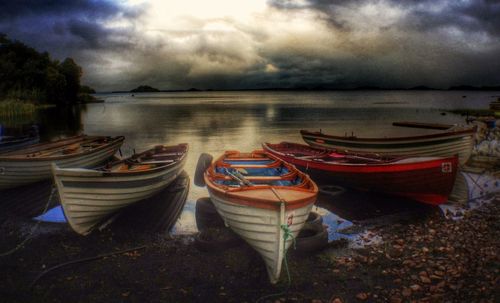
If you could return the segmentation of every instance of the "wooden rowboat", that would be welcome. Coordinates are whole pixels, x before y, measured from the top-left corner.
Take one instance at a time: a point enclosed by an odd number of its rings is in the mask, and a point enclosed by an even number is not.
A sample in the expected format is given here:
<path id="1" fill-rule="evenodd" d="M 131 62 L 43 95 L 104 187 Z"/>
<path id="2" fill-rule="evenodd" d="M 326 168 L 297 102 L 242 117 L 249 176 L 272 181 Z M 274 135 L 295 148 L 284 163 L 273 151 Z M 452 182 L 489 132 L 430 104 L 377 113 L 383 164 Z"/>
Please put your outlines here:
<path id="1" fill-rule="evenodd" d="M 52 177 L 51 168 L 51 164 L 54 163 L 61 167 L 90 167 L 95 166 L 103 162 L 115 154 L 122 144 L 125 138 L 121 136 L 117 137 L 91 136 L 81 135 L 47 143 L 36 144 L 27 148 L 0 154 L 0 190 L 41 181 Z"/>
<path id="2" fill-rule="evenodd" d="M 318 189 L 314 182 L 305 174 L 299 171 L 292 165 L 262 151 L 255 151 L 251 153 L 242 153 L 235 151 L 228 151 L 210 165 L 203 175 L 212 201 L 227 226 L 240 236 L 261 254 L 264 260 L 271 283 L 276 283 L 279 278 L 283 260 L 286 250 L 292 243 L 292 238 L 297 236 L 304 224 L 317 197 Z"/>
<path id="3" fill-rule="evenodd" d="M 306 145 L 285 142 L 277 144 L 263 143 L 264 150 L 308 173 L 313 177 L 321 178 L 348 187 L 404 197 L 428 204 L 437 205 L 447 202 L 454 185 L 457 172 L 458 156 L 446 157 L 405 157 L 383 156 L 368 154 L 342 153 L 331 150 L 314 148 Z"/>
<path id="4" fill-rule="evenodd" d="M 176 146 L 158 146 L 124 160 L 112 162 L 103 167 L 92 169 L 70 168 L 60 168 L 54 163 L 52 170 L 63 209 L 68 222 L 72 229 L 79 234 L 85 235 L 107 218 L 127 206 L 150 197 L 161 191 L 177 178 L 181 172 L 185 163 L 188 150 L 188 144 L 180 144 Z"/>
<path id="5" fill-rule="evenodd" d="M 306 143 L 314 147 L 332 149 L 343 151 L 363 153 L 371 153 L 387 155 L 414 156 L 431 156 L 448 157 L 458 154 L 459 158 L 459 164 L 463 165 L 470 157 L 474 143 L 474 135 L 476 131 L 475 127 L 457 127 L 449 128 L 449 130 L 434 134 L 405 137 L 371 138 L 361 138 L 354 136 L 340 136 L 328 135 L 321 132 L 313 132 L 305 130 L 300 131 L 303 139 Z"/>

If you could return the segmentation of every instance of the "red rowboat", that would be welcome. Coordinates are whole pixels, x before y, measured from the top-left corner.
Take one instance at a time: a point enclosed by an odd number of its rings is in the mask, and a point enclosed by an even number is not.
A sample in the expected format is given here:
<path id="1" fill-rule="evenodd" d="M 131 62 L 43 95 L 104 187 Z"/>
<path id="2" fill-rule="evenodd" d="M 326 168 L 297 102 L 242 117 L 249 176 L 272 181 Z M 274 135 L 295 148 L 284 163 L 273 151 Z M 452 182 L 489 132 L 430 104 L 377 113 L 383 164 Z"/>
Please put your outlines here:
<path id="1" fill-rule="evenodd" d="M 283 142 L 278 144 L 263 143 L 263 148 L 271 154 L 294 165 L 314 177 L 320 176 L 338 184 L 342 184 L 352 188 L 405 197 L 428 204 L 437 205 L 447 202 L 453 187 L 457 171 L 458 156 L 446 157 L 406 157 L 384 156 L 369 154 L 342 153 L 327 149 L 314 148 L 306 145 Z"/>

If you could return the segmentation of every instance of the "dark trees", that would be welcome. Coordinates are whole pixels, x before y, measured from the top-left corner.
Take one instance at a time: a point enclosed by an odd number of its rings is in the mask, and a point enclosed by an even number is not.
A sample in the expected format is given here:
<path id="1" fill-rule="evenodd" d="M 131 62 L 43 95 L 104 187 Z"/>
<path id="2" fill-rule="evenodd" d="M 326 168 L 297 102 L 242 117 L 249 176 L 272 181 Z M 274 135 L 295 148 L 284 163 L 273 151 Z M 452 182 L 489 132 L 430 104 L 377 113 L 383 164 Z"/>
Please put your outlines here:
<path id="1" fill-rule="evenodd" d="M 81 67 L 77 65 L 73 59 L 67 57 L 61 64 L 56 60 L 52 60 L 47 52 L 39 53 L 34 49 L 18 41 L 10 41 L 5 34 L 0 34 L 0 99 L 7 99 L 58 104 L 76 103 L 80 89 L 80 79 L 82 75 L 82 71 Z"/>

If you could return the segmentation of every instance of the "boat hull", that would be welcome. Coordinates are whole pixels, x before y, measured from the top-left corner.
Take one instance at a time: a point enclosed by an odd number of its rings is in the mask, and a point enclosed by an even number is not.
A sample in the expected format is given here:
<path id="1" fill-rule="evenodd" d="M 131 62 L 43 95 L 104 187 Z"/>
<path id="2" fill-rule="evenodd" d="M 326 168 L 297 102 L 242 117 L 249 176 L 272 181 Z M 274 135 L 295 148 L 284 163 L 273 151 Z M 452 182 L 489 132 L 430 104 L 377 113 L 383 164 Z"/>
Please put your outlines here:
<path id="1" fill-rule="evenodd" d="M 217 211 L 228 226 L 258 252 L 264 260 L 271 283 L 276 283 L 280 276 L 282 265 L 286 252 L 304 224 L 317 197 L 318 189 L 316 185 L 309 177 L 298 170 L 292 165 L 262 151 L 255 151 L 246 155 L 235 151 L 228 151 L 211 165 L 205 172 L 203 176 L 213 203 Z"/>
<path id="2" fill-rule="evenodd" d="M 232 202 L 223 196 L 209 190 L 211 199 L 215 206 L 217 211 L 224 221 L 225 225 L 229 227 L 259 253 L 262 257 L 265 263 L 268 275 L 272 284 L 279 280 L 285 251 L 289 248 L 302 228 L 310 212 L 314 202 L 292 210 L 287 210 L 282 213 L 274 209 L 263 209 Z M 284 230 L 280 227 L 283 221 L 290 223 L 287 227 L 293 236 L 284 240 L 285 234 Z M 285 220 L 292 217 L 291 221 Z"/>
<path id="3" fill-rule="evenodd" d="M 339 162 L 327 162 L 315 160 L 311 158 L 303 158 L 292 156 L 292 152 L 288 153 L 284 150 L 276 151 L 267 144 L 263 144 L 265 150 L 279 158 L 294 165 L 301 170 L 316 178 L 327 181 L 331 184 L 341 185 L 352 188 L 405 197 L 427 204 L 437 205 L 447 202 L 455 181 L 457 172 L 458 160 L 456 156 L 444 158 L 440 157 L 414 157 L 384 162 L 377 164 L 356 164 Z M 304 145 L 284 143 L 293 146 L 297 146 L 305 150 L 313 148 Z"/>
<path id="4" fill-rule="evenodd" d="M 186 157 L 172 166 L 151 173 L 141 172 L 129 174 L 109 173 L 95 170 L 75 169 L 62 169 L 54 165 L 53 173 L 62 206 L 69 224 L 74 231 L 82 235 L 87 235 L 104 220 L 120 210 L 132 204 L 150 197 L 160 192 L 177 178 L 182 171 Z"/>
<path id="5" fill-rule="evenodd" d="M 382 193 L 396 196 L 405 197 L 420 202 L 433 205 L 439 205 L 447 202 L 455 181 L 456 172 L 450 172 L 451 176 L 443 176 L 442 165 L 438 164 L 430 167 L 414 169 L 404 169 L 400 171 L 389 171 L 372 173 L 366 172 L 346 172 L 312 168 L 307 166 L 295 165 L 300 169 L 314 176 L 319 176 L 324 179 L 327 179 L 333 183 L 356 189 Z"/>
<path id="6" fill-rule="evenodd" d="M 317 132 L 301 131 L 302 138 L 308 144 L 313 147 L 333 149 L 344 151 L 364 153 L 372 153 L 384 155 L 413 156 L 431 156 L 446 157 L 458 155 L 460 165 L 464 165 L 470 157 L 474 143 L 474 129 L 446 133 L 434 135 L 396 138 L 366 138 L 346 137 L 332 136 Z"/>
<path id="7" fill-rule="evenodd" d="M 115 154 L 123 143 L 123 136 L 111 142 L 111 143 L 84 154 L 79 154 L 69 155 L 55 159 L 48 158 L 44 159 L 35 158 L 15 159 L 8 156 L 4 157 L 0 156 L 0 190 L 11 188 L 52 178 L 51 164 L 54 163 L 59 167 L 91 167 L 102 163 Z"/>

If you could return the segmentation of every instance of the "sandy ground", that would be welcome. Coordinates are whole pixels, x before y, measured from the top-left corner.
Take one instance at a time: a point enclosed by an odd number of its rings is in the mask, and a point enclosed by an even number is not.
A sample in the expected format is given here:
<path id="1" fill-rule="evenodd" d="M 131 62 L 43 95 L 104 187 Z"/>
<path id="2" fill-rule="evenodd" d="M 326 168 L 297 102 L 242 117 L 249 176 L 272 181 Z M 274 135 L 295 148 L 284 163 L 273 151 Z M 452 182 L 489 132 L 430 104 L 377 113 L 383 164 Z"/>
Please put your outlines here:
<path id="1" fill-rule="evenodd" d="M 358 249 L 348 249 L 344 242 L 334 242 L 318 253 L 301 256 L 292 251 L 287 255 L 291 282 L 288 287 L 286 270 L 277 286 L 269 284 L 266 272 L 260 256 L 245 244 L 218 252 L 205 252 L 197 250 L 192 236 L 169 237 L 163 234 L 137 232 L 125 225 L 121 228 L 109 228 L 86 237 L 77 236 L 66 226 L 44 225 L 25 246 L 9 256 L 0 257 L 1 274 L 0 297 L 3 302 L 257 302 L 499 302 L 500 195 L 492 203 L 468 212 L 462 220 L 445 220 L 438 209 L 417 216 L 382 225 L 372 225 L 367 233 L 382 237 L 383 243 Z M 0 252 L 8 251 L 22 241 L 33 225 L 32 221 L 4 215 L 0 216 Z M 43 271 L 65 262 L 97 256 L 135 247 L 138 249 L 55 269 L 36 280 Z"/>

